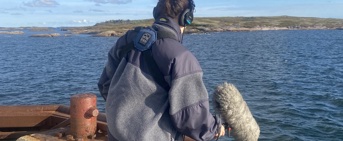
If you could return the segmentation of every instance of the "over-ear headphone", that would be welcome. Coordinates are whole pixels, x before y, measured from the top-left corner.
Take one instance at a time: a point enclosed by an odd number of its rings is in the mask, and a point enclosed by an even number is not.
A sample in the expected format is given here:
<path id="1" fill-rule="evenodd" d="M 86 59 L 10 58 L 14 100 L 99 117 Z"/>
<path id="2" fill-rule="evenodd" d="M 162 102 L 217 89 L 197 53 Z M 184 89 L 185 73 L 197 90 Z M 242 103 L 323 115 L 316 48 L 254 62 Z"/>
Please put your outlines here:
<path id="1" fill-rule="evenodd" d="M 156 7 L 154 7 L 153 11 L 153 15 L 154 19 L 155 19 L 159 18 L 157 16 L 156 10 Z"/>
<path id="2" fill-rule="evenodd" d="M 182 14 L 180 14 L 179 21 L 179 25 L 181 26 L 185 26 L 183 27 L 190 25 L 192 23 L 193 19 L 193 14 L 192 10 L 191 10 L 188 8 L 184 10 Z"/>
<path id="3" fill-rule="evenodd" d="M 180 14 L 179 19 L 179 25 L 182 26 L 187 26 L 191 24 L 193 20 L 194 17 L 193 12 L 194 14 L 195 5 L 193 1 L 194 0 L 189 0 L 188 8 L 187 8 Z M 153 11 L 153 15 L 154 19 L 157 19 L 156 7 L 154 7 Z"/>
<path id="4" fill-rule="evenodd" d="M 195 5 L 193 1 L 194 0 L 189 0 L 188 6 L 189 7 L 185 9 L 180 15 L 179 20 L 179 25 L 181 26 L 185 26 L 183 27 L 190 25 L 192 22 L 194 17 L 193 12 L 194 14 Z"/>

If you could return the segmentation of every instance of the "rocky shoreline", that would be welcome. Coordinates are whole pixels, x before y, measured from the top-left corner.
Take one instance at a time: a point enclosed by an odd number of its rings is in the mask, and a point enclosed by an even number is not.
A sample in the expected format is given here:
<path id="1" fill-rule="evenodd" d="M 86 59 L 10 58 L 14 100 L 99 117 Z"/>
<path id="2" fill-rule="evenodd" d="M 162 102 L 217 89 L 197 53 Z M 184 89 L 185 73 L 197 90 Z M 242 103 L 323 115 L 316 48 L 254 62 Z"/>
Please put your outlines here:
<path id="1" fill-rule="evenodd" d="M 62 36 L 58 33 L 52 33 L 50 34 L 35 34 L 29 36 L 31 37 L 57 37 Z"/>
<path id="2" fill-rule="evenodd" d="M 218 28 L 200 27 L 195 27 L 197 28 L 192 28 L 186 29 L 186 34 L 204 33 L 219 32 L 243 32 L 262 31 L 282 30 L 341 30 L 338 28 L 316 27 L 308 28 L 302 28 L 282 27 L 262 27 L 248 28 L 244 28 L 224 27 Z M 121 36 L 126 32 L 122 31 L 118 31 L 110 30 L 106 31 L 98 30 L 81 30 L 83 29 L 75 30 L 75 29 L 71 31 L 73 34 L 86 34 L 90 35 L 94 37 L 109 37 L 113 36 L 117 37 Z M 129 30 L 131 29 L 126 29 L 126 31 Z"/>
<path id="3" fill-rule="evenodd" d="M 312 27 L 302 28 L 284 27 L 263 27 L 245 28 L 240 28 L 230 27 L 214 28 L 200 27 L 196 27 L 198 28 L 191 29 L 188 31 L 185 32 L 192 33 L 199 33 L 216 32 L 237 32 L 254 31 L 263 31 L 280 30 L 336 30 L 336 28 L 318 27 Z"/>
<path id="4" fill-rule="evenodd" d="M 274 17 L 226 17 L 204 18 L 196 18 L 192 25 L 188 26 L 186 30 L 186 34 L 198 33 L 221 32 L 238 32 L 255 31 L 278 30 L 330 30 L 343 29 L 343 19 L 322 18 L 304 17 L 278 16 Z M 73 27 L 63 29 L 76 34 L 88 34 L 94 36 L 106 36 L 120 36 L 124 34 L 128 30 L 132 29 L 137 26 L 150 26 L 153 22 L 152 18 L 145 20 L 112 20 L 100 23 L 93 26 L 83 27 Z"/>
<path id="5" fill-rule="evenodd" d="M 320 18 L 306 17 L 275 16 L 277 17 L 228 17 L 206 18 L 196 18 L 192 25 L 188 26 L 186 30 L 186 34 L 200 33 L 221 32 L 245 32 L 256 31 L 279 30 L 343 30 L 343 19 Z M 0 34 L 7 34 L 16 35 L 25 34 L 26 31 L 33 32 L 38 32 L 40 33 L 30 35 L 30 37 L 54 37 L 74 35 L 84 34 L 89 35 L 95 37 L 103 37 L 120 36 L 126 33 L 126 31 L 138 26 L 149 26 L 153 23 L 153 19 L 148 19 L 146 20 L 112 20 L 99 23 L 93 26 L 79 27 L 70 27 L 50 28 L 46 27 L 10 28 L 0 28 Z"/>
<path id="6" fill-rule="evenodd" d="M 24 32 L 22 31 L 0 31 L 0 34 L 4 34 L 13 35 L 17 35 L 24 34 Z"/>
<path id="7" fill-rule="evenodd" d="M 299 28 L 289 27 L 262 27 L 246 28 L 224 27 L 207 27 L 197 26 L 199 27 L 195 27 L 186 29 L 186 34 L 204 33 L 219 32 L 243 32 L 262 31 L 283 30 L 343 30 L 343 28 L 338 28 L 316 27 Z M 96 29 L 98 30 L 87 29 L 83 29 L 78 27 L 76 28 L 71 28 L 67 30 L 66 29 L 62 29 L 69 33 L 53 33 L 33 34 L 28 36 L 31 37 L 56 37 L 65 36 L 78 35 L 82 34 L 89 35 L 93 37 L 117 37 L 121 36 L 128 30 L 130 30 L 130 28 L 124 29 L 119 31 L 111 30 L 104 30 Z M 19 31 L 15 30 L 17 31 L 0 31 L 0 34 L 15 35 L 22 35 L 26 33 L 23 31 Z"/>

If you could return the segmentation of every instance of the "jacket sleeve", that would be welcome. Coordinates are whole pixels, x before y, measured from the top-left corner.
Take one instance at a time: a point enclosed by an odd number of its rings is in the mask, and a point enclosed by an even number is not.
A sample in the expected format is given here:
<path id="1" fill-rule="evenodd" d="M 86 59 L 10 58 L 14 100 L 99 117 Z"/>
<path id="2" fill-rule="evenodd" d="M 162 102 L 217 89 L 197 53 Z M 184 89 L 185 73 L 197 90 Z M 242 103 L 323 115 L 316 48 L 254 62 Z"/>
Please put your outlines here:
<path id="1" fill-rule="evenodd" d="M 209 101 L 208 94 L 202 79 L 203 73 L 199 64 L 195 57 L 188 51 L 186 51 L 179 56 L 174 59 L 173 64 L 171 70 L 171 85 L 169 93 L 170 105 L 170 112 L 173 123 L 178 130 L 180 132 L 196 140 L 212 140 L 217 132 L 217 129 L 221 123 L 218 119 L 213 116 L 210 112 L 209 105 Z"/>
<path id="2" fill-rule="evenodd" d="M 122 58 L 119 58 L 119 52 L 123 46 L 124 45 L 126 44 L 126 38 L 127 34 L 125 34 L 125 35 L 119 38 L 116 43 L 115 46 L 112 47 L 108 53 L 108 58 L 107 62 L 105 66 L 98 82 L 98 86 L 101 96 L 106 100 L 108 93 L 109 87 L 111 83 L 113 75 L 114 75 L 119 64 Z"/>

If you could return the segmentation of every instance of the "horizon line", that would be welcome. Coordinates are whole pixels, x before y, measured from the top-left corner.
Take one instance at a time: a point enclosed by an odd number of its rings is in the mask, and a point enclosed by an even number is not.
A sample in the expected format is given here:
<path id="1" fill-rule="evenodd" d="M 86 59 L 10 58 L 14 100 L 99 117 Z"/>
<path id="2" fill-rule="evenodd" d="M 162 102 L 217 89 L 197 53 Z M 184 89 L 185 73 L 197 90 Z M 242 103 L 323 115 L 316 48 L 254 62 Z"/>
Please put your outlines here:
<path id="1" fill-rule="evenodd" d="M 109 21 L 117 21 L 121 20 L 126 21 L 135 21 L 154 20 L 153 18 L 150 18 L 146 19 L 111 19 L 95 23 L 96 24 L 91 25 L 82 25 L 76 26 L 78 25 L 70 26 L 13 26 L 15 27 L 7 26 L 0 26 L 0 28 L 35 28 L 33 27 L 42 28 L 52 28 L 75 27 L 82 27 L 95 26 L 97 24 L 102 23 Z M 209 17 L 210 16 L 204 17 L 195 17 L 194 19 L 196 20 L 198 18 L 237 18 L 245 18 L 245 17 L 249 18 L 254 17 L 286 17 L 303 18 L 309 18 L 326 19 L 330 19 L 343 20 L 343 18 L 335 18 L 321 17 L 317 17 L 307 16 L 309 17 L 303 16 L 294 16 L 284 15 L 280 15 L 278 16 L 221 16 L 215 17 L 217 16 Z"/>

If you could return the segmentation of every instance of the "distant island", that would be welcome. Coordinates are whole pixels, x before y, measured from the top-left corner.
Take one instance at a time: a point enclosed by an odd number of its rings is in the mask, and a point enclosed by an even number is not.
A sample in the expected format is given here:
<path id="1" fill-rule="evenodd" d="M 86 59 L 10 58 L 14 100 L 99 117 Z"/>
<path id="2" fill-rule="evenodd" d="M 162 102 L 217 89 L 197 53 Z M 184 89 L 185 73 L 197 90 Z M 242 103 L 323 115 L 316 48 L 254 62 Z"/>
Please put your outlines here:
<path id="1" fill-rule="evenodd" d="M 248 31 L 271 30 L 304 30 L 337 29 L 343 29 L 343 19 L 324 18 L 304 17 L 278 16 L 273 17 L 218 17 L 208 18 L 210 17 L 202 18 L 196 17 L 192 25 L 188 26 L 186 32 L 189 33 L 198 33 L 217 32 L 221 32 L 228 31 L 226 32 Z M 100 23 L 93 26 L 83 27 L 77 27 L 63 28 L 63 30 L 71 31 L 72 33 L 83 34 L 91 34 L 95 36 L 120 36 L 124 34 L 127 30 L 132 29 L 137 26 L 149 26 L 153 23 L 153 19 L 148 19 L 146 20 L 112 20 Z"/>
<path id="2" fill-rule="evenodd" d="M 196 17 L 192 25 L 187 27 L 186 33 L 197 33 L 220 32 L 229 32 L 250 31 L 273 30 L 343 30 L 343 19 L 326 18 L 304 17 L 280 16 L 276 16 L 274 17 Z M 94 26 L 74 27 L 61 27 L 61 31 L 67 31 L 71 34 L 88 34 L 92 36 L 119 36 L 123 35 L 126 31 L 132 29 L 137 26 L 149 26 L 153 23 L 153 19 L 147 19 L 145 20 L 111 20 L 95 24 Z M 11 31 L 1 31 L 0 27 L 0 34 L 22 34 L 22 32 L 16 28 Z M 60 35 L 54 33 L 50 33 L 45 36 L 41 34 L 33 37 L 55 37 Z M 41 27 L 31 27 L 30 29 L 34 31 L 36 30 L 43 31 L 48 29 Z M 57 36 L 50 36 L 55 35 Z"/>

